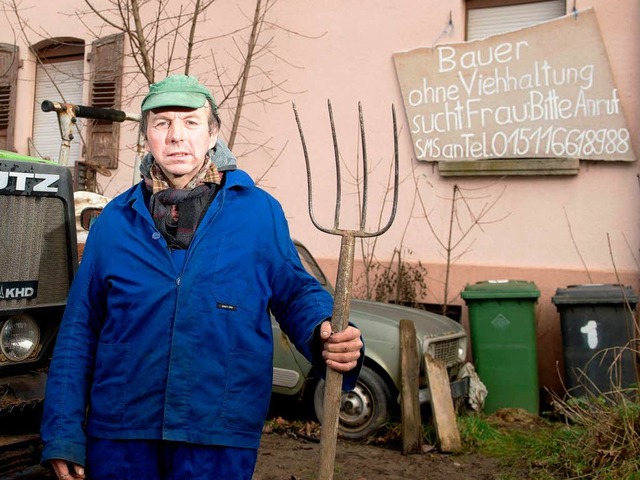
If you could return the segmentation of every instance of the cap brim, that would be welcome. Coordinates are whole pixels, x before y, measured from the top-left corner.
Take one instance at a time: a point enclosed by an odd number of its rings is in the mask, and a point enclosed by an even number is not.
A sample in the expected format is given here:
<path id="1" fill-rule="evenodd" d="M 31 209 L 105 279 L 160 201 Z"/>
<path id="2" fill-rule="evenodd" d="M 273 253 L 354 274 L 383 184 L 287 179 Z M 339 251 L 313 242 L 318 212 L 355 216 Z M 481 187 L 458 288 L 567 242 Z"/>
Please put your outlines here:
<path id="1" fill-rule="evenodd" d="M 206 104 L 206 98 L 203 94 L 192 92 L 163 92 L 148 97 L 142 106 L 142 111 L 154 110 L 154 109 L 170 107 L 201 108 Z"/>

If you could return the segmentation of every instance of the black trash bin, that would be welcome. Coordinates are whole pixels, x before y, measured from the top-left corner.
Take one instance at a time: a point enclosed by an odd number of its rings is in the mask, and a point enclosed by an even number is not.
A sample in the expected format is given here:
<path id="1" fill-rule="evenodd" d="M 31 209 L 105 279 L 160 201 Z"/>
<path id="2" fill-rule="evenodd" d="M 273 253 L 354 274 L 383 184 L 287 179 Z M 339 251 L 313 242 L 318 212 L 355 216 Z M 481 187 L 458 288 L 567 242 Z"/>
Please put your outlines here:
<path id="1" fill-rule="evenodd" d="M 638 296 L 632 291 L 631 287 L 612 284 L 585 284 L 556 289 L 556 295 L 551 298 L 561 316 L 561 326 L 564 355 L 566 388 L 572 396 L 594 395 L 599 396 L 620 388 L 626 388 L 637 383 L 635 352 L 630 342 L 635 338 L 634 319 L 633 311 L 638 303 Z"/>

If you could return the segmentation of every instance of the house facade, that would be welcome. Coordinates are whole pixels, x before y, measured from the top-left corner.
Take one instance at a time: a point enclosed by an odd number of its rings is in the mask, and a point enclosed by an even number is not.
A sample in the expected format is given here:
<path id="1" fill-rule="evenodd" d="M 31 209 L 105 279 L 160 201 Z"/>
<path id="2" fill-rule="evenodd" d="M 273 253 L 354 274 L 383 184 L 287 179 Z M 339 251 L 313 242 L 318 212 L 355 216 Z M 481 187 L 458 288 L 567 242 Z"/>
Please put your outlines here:
<path id="1" fill-rule="evenodd" d="M 364 276 L 368 262 L 387 263 L 400 257 L 425 283 L 418 293 L 420 303 L 458 305 L 465 325 L 470 321 L 460 293 L 474 282 L 505 279 L 533 281 L 540 291 L 535 310 L 541 392 L 560 389 L 563 357 L 559 315 L 551 300 L 557 289 L 576 284 L 609 283 L 629 285 L 638 292 L 640 170 L 636 160 L 640 147 L 640 59 L 640 3 L 630 0 L 466 0 L 389 2 L 285 0 L 271 3 L 259 30 L 251 29 L 257 3 L 218 0 L 199 16 L 193 39 L 189 73 L 200 76 L 212 89 L 220 105 L 223 137 L 232 142 L 239 164 L 282 203 L 290 222 L 292 236 L 306 244 L 332 278 L 337 270 L 340 239 L 318 232 L 309 221 L 304 157 L 292 104 L 298 112 L 312 166 L 314 212 L 321 222 L 332 223 L 336 195 L 333 146 L 327 104 L 330 100 L 343 168 L 343 227 L 355 226 L 362 184 L 358 103 L 362 104 L 369 173 L 368 223 L 373 230 L 390 215 L 390 168 L 394 152 L 392 105 L 397 119 L 400 184 L 397 218 L 388 233 L 357 248 L 355 293 L 362 296 L 368 287 Z M 0 148 L 58 160 L 61 137 L 56 114 L 39 108 L 44 99 L 137 112 L 148 81 L 143 58 L 154 58 L 156 81 L 168 72 L 184 73 L 190 29 L 179 4 L 170 11 L 143 7 L 140 35 L 150 37 L 151 56 L 141 55 L 134 25 L 127 33 L 116 20 L 118 1 L 23 0 L 15 11 L 6 5 L 0 25 Z M 78 187 L 113 197 L 139 179 L 134 171 L 138 124 L 78 120 L 68 159 Z M 244 84 L 240 79 L 244 61 L 251 54 L 253 64 Z M 252 33 L 259 36 L 254 50 L 248 48 Z M 244 92 L 240 118 L 237 92 Z"/>

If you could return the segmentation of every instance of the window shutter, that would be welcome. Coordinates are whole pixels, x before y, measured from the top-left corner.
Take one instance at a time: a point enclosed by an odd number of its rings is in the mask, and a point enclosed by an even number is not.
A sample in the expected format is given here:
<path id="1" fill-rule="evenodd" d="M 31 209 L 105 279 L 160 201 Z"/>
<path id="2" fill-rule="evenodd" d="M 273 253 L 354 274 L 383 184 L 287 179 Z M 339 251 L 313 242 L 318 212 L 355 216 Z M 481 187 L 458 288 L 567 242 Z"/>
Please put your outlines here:
<path id="1" fill-rule="evenodd" d="M 17 46 L 6 44 L 0 44 L 0 149 L 7 150 L 14 150 L 14 136 L 15 114 L 17 75 L 19 63 L 18 50 Z"/>
<path id="2" fill-rule="evenodd" d="M 565 0 L 548 0 L 529 3 L 481 8 L 469 8 L 467 12 L 467 41 L 480 39 L 490 36 L 526 27 L 565 15 L 566 9 Z"/>
<path id="3" fill-rule="evenodd" d="M 90 105 L 94 107 L 119 109 L 121 100 L 124 44 L 124 34 L 116 34 L 94 41 L 92 45 L 91 64 Z M 93 165 L 114 169 L 118 167 L 118 156 L 120 124 L 115 122 L 92 120 L 88 122 L 87 135 L 87 162 Z"/>

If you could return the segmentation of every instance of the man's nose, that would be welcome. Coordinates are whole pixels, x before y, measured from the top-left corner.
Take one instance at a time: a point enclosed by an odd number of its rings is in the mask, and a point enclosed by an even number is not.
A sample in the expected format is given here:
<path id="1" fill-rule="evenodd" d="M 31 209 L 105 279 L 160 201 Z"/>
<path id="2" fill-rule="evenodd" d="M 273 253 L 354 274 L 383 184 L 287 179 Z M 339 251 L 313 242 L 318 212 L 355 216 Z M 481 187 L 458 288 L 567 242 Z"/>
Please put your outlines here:
<path id="1" fill-rule="evenodd" d="M 183 123 L 178 120 L 173 120 L 171 124 L 168 137 L 171 142 L 178 142 L 184 139 L 185 128 Z"/>

